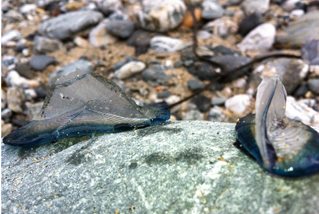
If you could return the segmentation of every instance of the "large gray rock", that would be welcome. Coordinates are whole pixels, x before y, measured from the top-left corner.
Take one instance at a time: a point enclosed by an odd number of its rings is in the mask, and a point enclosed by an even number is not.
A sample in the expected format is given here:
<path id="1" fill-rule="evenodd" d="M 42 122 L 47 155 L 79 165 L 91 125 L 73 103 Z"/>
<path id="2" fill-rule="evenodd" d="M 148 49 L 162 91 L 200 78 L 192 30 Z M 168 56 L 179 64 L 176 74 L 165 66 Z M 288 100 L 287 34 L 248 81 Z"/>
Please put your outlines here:
<path id="1" fill-rule="evenodd" d="M 279 31 L 276 37 L 275 46 L 279 48 L 295 48 L 299 49 L 303 44 L 312 39 L 314 39 L 318 38 L 319 32 L 319 26 L 318 22 L 319 18 L 319 11 L 311 11 L 306 14 L 298 19 L 298 20 L 290 24 L 288 27 L 281 31 Z"/>
<path id="2" fill-rule="evenodd" d="M 136 213 L 239 213 L 317 213 L 319 208 L 318 199 L 319 188 L 318 184 L 319 174 L 301 179 L 285 179 L 273 176 L 263 172 L 257 164 L 232 145 L 235 140 L 234 124 L 201 121 L 187 122 L 170 122 L 165 125 L 159 125 L 127 132 L 101 135 L 92 140 L 88 137 L 61 139 L 55 144 L 47 144 L 31 148 L 24 148 L 14 147 L 2 144 L 1 169 L 2 178 L 1 207 L 2 213 L 116 213 L 130 213 L 132 209 Z"/>
<path id="3" fill-rule="evenodd" d="M 39 28 L 39 32 L 43 35 L 53 39 L 65 39 L 71 37 L 77 33 L 95 25 L 104 18 L 103 17 L 102 13 L 94 11 L 84 11 L 80 10 L 80 11 L 69 12 L 60 15 L 56 17 L 51 18 L 42 22 Z"/>

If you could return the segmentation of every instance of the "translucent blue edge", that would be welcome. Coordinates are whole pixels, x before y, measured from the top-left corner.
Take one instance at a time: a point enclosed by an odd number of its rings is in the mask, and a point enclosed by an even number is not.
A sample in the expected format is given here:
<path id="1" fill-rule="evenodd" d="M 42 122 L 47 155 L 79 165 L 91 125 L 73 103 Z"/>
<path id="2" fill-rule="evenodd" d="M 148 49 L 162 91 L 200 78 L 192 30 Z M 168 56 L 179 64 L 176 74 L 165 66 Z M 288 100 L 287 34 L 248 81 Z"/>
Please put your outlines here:
<path id="1" fill-rule="evenodd" d="M 255 140 L 254 134 L 252 130 L 254 129 L 255 125 L 255 114 L 250 114 L 240 119 L 237 123 L 235 128 L 237 135 L 237 139 L 242 146 L 241 150 L 242 149 L 246 150 L 250 154 L 254 157 L 260 166 L 266 171 L 273 174 L 285 177 L 300 177 L 318 172 L 319 170 L 319 154 L 315 148 L 319 148 L 319 141 L 318 134 L 315 130 L 308 126 L 308 130 L 313 133 L 312 137 L 304 146 L 298 156 L 306 156 L 299 162 L 292 162 L 291 168 L 292 166 L 293 168 L 292 172 L 287 170 L 288 169 L 278 168 L 275 167 L 270 169 L 263 167 L 264 165 L 259 149 Z M 278 160 L 272 160 L 275 162 Z"/>
<path id="2" fill-rule="evenodd" d="M 28 129 L 38 122 L 37 120 L 32 121 L 22 127 L 18 129 L 6 136 L 2 139 L 4 144 L 15 146 L 33 146 L 50 142 L 53 143 L 57 142 L 61 138 L 74 137 L 78 137 L 86 135 L 92 135 L 96 133 L 113 133 L 131 130 L 135 128 L 143 128 L 151 125 L 165 122 L 170 119 L 170 111 L 167 109 L 159 109 L 159 114 L 154 118 L 149 119 L 149 120 L 143 123 L 139 123 L 133 124 L 123 123 L 114 125 L 96 124 L 83 124 L 79 126 L 67 126 L 63 128 L 56 132 L 57 127 L 53 127 L 45 131 L 32 134 L 25 134 Z"/>

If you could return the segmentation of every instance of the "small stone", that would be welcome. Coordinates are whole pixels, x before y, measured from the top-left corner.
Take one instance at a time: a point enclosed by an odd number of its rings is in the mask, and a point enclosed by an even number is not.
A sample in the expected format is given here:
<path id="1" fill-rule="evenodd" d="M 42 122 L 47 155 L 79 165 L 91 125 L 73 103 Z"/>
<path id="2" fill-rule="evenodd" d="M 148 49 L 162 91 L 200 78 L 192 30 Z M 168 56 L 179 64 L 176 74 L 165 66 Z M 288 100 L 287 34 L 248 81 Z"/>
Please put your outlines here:
<path id="1" fill-rule="evenodd" d="M 262 24 L 263 22 L 263 17 L 261 13 L 252 13 L 244 18 L 239 25 L 238 33 L 242 36 L 244 37 L 245 36 L 252 30 L 256 27 Z"/>
<path id="2" fill-rule="evenodd" d="M 117 40 L 117 38 L 112 35 L 106 30 L 105 23 L 110 21 L 108 19 L 104 19 L 104 20 L 91 30 L 89 34 L 89 43 L 95 47 L 100 47 L 115 43 Z"/>
<path id="3" fill-rule="evenodd" d="M 1 110 L 5 108 L 7 103 L 6 104 L 7 100 L 6 97 L 6 93 L 2 88 L 1 91 Z"/>
<path id="4" fill-rule="evenodd" d="M 80 2 L 74 1 L 72 2 L 68 2 L 65 6 L 66 10 L 69 11 L 75 11 L 80 9 L 82 8 L 87 4 L 84 2 Z"/>
<path id="5" fill-rule="evenodd" d="M 26 100 L 31 101 L 37 97 L 37 93 L 36 93 L 35 89 L 26 89 L 24 90 L 25 98 Z"/>
<path id="6" fill-rule="evenodd" d="M 211 20 L 219 18 L 223 16 L 224 10 L 218 1 L 212 0 L 204 0 L 202 4 L 203 11 L 202 12 L 202 18 L 205 19 Z"/>
<path id="7" fill-rule="evenodd" d="M 294 93 L 294 97 L 298 98 L 300 97 L 304 97 L 307 92 L 308 92 L 308 88 L 306 84 L 302 84 L 302 85 L 298 87 L 296 91 Z"/>
<path id="8" fill-rule="evenodd" d="M 113 21 L 114 20 L 121 21 L 125 21 L 129 20 L 129 19 L 128 15 L 127 15 L 120 10 L 118 10 L 114 12 L 108 16 L 108 19 Z"/>
<path id="9" fill-rule="evenodd" d="M 42 71 L 48 66 L 51 64 L 54 64 L 56 61 L 54 57 L 52 57 L 44 55 L 37 55 L 33 57 L 29 63 L 31 69 L 38 71 Z"/>
<path id="10" fill-rule="evenodd" d="M 182 25 L 190 28 L 193 27 L 194 24 L 192 14 L 191 16 L 190 12 L 187 12 L 184 17 L 183 22 L 182 20 Z M 198 8 L 195 8 L 194 10 L 194 14 L 197 21 L 198 22 L 201 18 L 202 10 Z"/>
<path id="11" fill-rule="evenodd" d="M 129 62 L 124 65 L 119 69 L 114 72 L 114 76 L 119 79 L 125 79 L 130 77 L 135 74 L 142 72 L 145 68 L 146 66 L 144 62 L 138 61 L 132 61 L 130 62 Z"/>
<path id="12" fill-rule="evenodd" d="M 238 78 L 240 79 L 235 79 L 237 80 L 232 81 L 232 85 L 237 88 L 244 88 L 246 86 L 247 82 L 245 78 Z"/>
<path id="13" fill-rule="evenodd" d="M 246 110 L 247 108 L 250 104 L 250 99 L 249 95 L 243 94 L 239 94 L 227 99 L 225 103 L 225 107 L 230 110 L 234 112 L 239 115 L 243 114 Z"/>
<path id="14" fill-rule="evenodd" d="M 62 83 L 63 81 L 63 76 L 67 76 L 69 74 L 73 72 L 78 68 L 79 69 L 84 73 L 89 73 L 93 71 L 93 64 L 88 60 L 80 58 L 80 59 L 63 67 L 60 69 L 54 71 L 49 77 L 49 85 L 53 85 L 57 80 L 58 79 L 60 79 L 59 83 Z"/>
<path id="15" fill-rule="evenodd" d="M 295 120 L 300 121 L 305 124 L 308 125 L 316 127 L 319 127 L 319 112 L 316 111 L 309 107 L 305 104 L 301 102 L 297 102 L 293 97 L 289 96 L 287 98 L 286 107 L 286 111 L 285 113 L 287 117 Z"/>
<path id="16" fill-rule="evenodd" d="M 210 109 L 211 105 L 210 103 L 210 99 L 205 96 L 206 95 L 201 94 L 199 95 L 190 101 L 195 104 L 197 108 L 200 112 L 206 112 Z"/>
<path id="17" fill-rule="evenodd" d="M 8 108 L 5 109 L 1 111 L 1 116 L 2 120 L 6 122 L 6 123 L 10 121 L 10 117 L 12 116 L 12 110 Z"/>
<path id="18" fill-rule="evenodd" d="M 59 40 L 55 39 L 50 39 L 46 37 L 39 36 L 35 36 L 34 41 L 34 47 L 37 52 L 42 53 L 52 52 L 57 51 L 61 49 L 63 45 Z"/>
<path id="19" fill-rule="evenodd" d="M 274 42 L 275 39 L 276 29 L 273 25 L 268 23 L 264 23 L 253 29 L 238 45 L 239 49 L 243 51 L 250 50 L 264 52 L 268 51 L 272 46 Z"/>
<path id="20" fill-rule="evenodd" d="M 218 105 L 223 105 L 227 99 L 226 97 L 215 97 L 211 99 L 211 103 L 213 106 Z"/>
<path id="21" fill-rule="evenodd" d="M 37 5 L 35 4 L 25 4 L 19 8 L 19 12 L 22 14 L 28 14 L 33 12 L 37 9 Z"/>
<path id="22" fill-rule="evenodd" d="M 203 89 L 205 87 L 205 83 L 204 83 L 201 81 L 197 79 L 192 79 L 188 81 L 187 84 L 188 88 L 192 91 L 197 91 Z"/>
<path id="23" fill-rule="evenodd" d="M 181 61 L 176 61 L 173 66 L 175 67 L 173 68 L 179 68 L 183 66 L 183 62 Z"/>
<path id="24" fill-rule="evenodd" d="M 131 56 L 127 55 L 126 57 L 125 55 L 125 63 L 126 63 L 133 61 L 137 61 Z"/>
<path id="25" fill-rule="evenodd" d="M 165 102 L 169 105 L 179 102 L 181 100 L 179 96 L 175 95 L 173 95 L 169 96 L 169 97 L 165 99 Z"/>
<path id="26" fill-rule="evenodd" d="M 135 28 L 135 23 L 130 21 L 122 21 L 116 20 L 112 20 L 105 23 L 105 26 L 108 32 L 114 36 L 124 39 L 128 38 L 133 32 Z"/>
<path id="27" fill-rule="evenodd" d="M 138 25 L 142 28 L 152 31 L 165 32 L 172 29 L 176 28 L 183 20 L 186 10 L 186 6 L 182 0 L 163 0 L 159 1 L 149 0 L 144 0 L 142 4 L 143 4 L 143 9 L 138 11 L 136 15 Z"/>
<path id="28" fill-rule="evenodd" d="M 169 91 L 167 91 L 157 94 L 157 98 L 159 99 L 163 99 L 167 98 L 173 94 Z"/>
<path id="29" fill-rule="evenodd" d="M 150 42 L 152 37 L 150 32 L 143 30 L 136 30 L 129 38 L 127 41 L 127 45 L 135 47 L 135 56 L 137 56 L 146 52 L 147 52 Z"/>
<path id="30" fill-rule="evenodd" d="M 17 30 L 10 30 L 6 32 L 2 35 L 1 40 L 1 45 L 4 46 L 11 46 L 11 42 L 16 42 L 22 38 L 21 33 Z"/>
<path id="31" fill-rule="evenodd" d="M 1 121 L 1 137 L 4 137 L 12 132 L 12 124 L 8 123 L 7 124 L 3 121 Z"/>
<path id="32" fill-rule="evenodd" d="M 169 79 L 164 72 L 164 69 L 162 65 L 154 65 L 146 69 L 142 72 L 142 76 L 143 78 L 150 86 L 155 87 L 159 85 L 165 85 L 168 81 Z"/>
<path id="33" fill-rule="evenodd" d="M 201 63 L 200 63 L 196 66 L 195 73 L 191 73 L 189 69 L 188 70 L 191 74 L 195 75 L 201 80 L 210 80 L 214 79 L 218 74 L 219 76 L 219 72 L 216 72 L 216 71 L 218 68 L 214 66 L 209 63 L 205 62 Z"/>
<path id="34" fill-rule="evenodd" d="M 90 43 L 85 39 L 79 36 L 78 36 L 74 38 L 73 42 L 79 47 L 83 48 L 87 48 L 91 47 Z"/>
<path id="35" fill-rule="evenodd" d="M 164 36 L 156 36 L 152 38 L 150 42 L 150 46 L 155 52 L 160 53 L 173 53 L 179 50 L 182 46 L 182 42 L 180 39 Z"/>
<path id="36" fill-rule="evenodd" d="M 123 6 L 121 1 L 115 0 L 95 0 L 97 7 L 97 9 L 101 11 L 103 14 L 107 16 L 115 11 L 120 10 Z"/>
<path id="37" fill-rule="evenodd" d="M 6 56 L 2 58 L 2 67 L 8 67 L 8 66 L 16 64 L 18 61 L 18 59 L 16 57 L 12 56 Z"/>
<path id="38" fill-rule="evenodd" d="M 42 22 L 39 28 L 39 32 L 43 35 L 53 39 L 64 39 L 69 38 L 78 33 L 90 27 L 95 25 L 100 22 L 103 18 L 103 16 L 100 12 L 79 10 L 80 11 L 74 11 L 62 14 L 56 17 L 51 18 Z"/>
<path id="39" fill-rule="evenodd" d="M 208 115 L 208 119 L 211 121 L 218 121 L 220 122 L 224 120 L 225 116 L 223 113 L 223 109 L 222 108 L 218 106 L 215 106 L 211 108 Z"/>
<path id="40" fill-rule="evenodd" d="M 298 48 L 298 49 L 306 42 L 317 38 L 313 36 L 315 35 L 319 35 L 319 27 L 318 23 L 319 17 L 319 12 L 318 10 L 314 10 L 307 13 L 298 19 L 294 22 L 290 23 L 289 26 L 282 30 L 277 33 L 275 47 L 278 48 Z"/>
<path id="41" fill-rule="evenodd" d="M 212 35 L 207 31 L 205 30 L 200 30 L 197 32 L 197 36 L 203 39 L 206 39 L 211 38 Z"/>
<path id="42" fill-rule="evenodd" d="M 297 20 L 297 19 L 305 14 L 304 10 L 300 9 L 296 9 L 292 11 L 291 11 L 289 15 L 289 18 L 292 20 Z"/>
<path id="43" fill-rule="evenodd" d="M 288 0 L 284 1 L 281 5 L 281 6 L 285 11 L 289 12 L 295 9 L 302 9 L 303 5 L 304 7 L 302 0 Z"/>
<path id="44" fill-rule="evenodd" d="M 26 109 L 25 114 L 26 114 L 28 119 L 30 120 L 34 120 L 39 118 L 41 113 L 42 105 L 43 107 L 43 102 L 39 102 L 35 103 L 26 102 L 25 105 L 26 105 Z"/>
<path id="45" fill-rule="evenodd" d="M 308 63 L 308 64 L 313 65 L 319 65 L 319 39 L 314 39 L 307 42 L 303 45 L 301 49 L 302 59 Z"/>
<path id="46" fill-rule="evenodd" d="M 13 70 L 11 70 L 5 78 L 5 81 L 7 85 L 12 86 L 20 86 L 24 88 L 33 88 L 39 86 L 39 80 L 31 80 L 25 79 L 25 78 L 20 76 L 17 71 Z"/>
<path id="47" fill-rule="evenodd" d="M 23 56 L 27 56 L 25 57 L 30 56 L 30 50 L 28 48 L 24 48 L 22 51 Z"/>
<path id="48" fill-rule="evenodd" d="M 35 92 L 37 93 L 37 97 L 41 99 L 45 98 L 47 93 L 47 89 L 45 85 L 41 85 L 35 88 Z"/>
<path id="49" fill-rule="evenodd" d="M 249 15 L 257 12 L 258 13 L 264 13 L 268 10 L 269 6 L 269 0 L 244 0 L 244 1 L 241 5 L 242 10 L 243 10 L 246 15 Z"/>
<path id="50" fill-rule="evenodd" d="M 112 68 L 114 71 L 115 71 L 121 68 L 125 63 L 124 61 L 120 61 L 116 63 L 115 63 Z"/>
<path id="51" fill-rule="evenodd" d="M 24 19 L 22 14 L 17 11 L 13 9 L 11 10 L 9 10 L 5 15 L 6 20 L 6 24 L 17 23 L 15 22 L 20 22 Z"/>
<path id="52" fill-rule="evenodd" d="M 23 112 L 23 108 L 22 107 L 25 100 L 25 97 L 23 89 L 19 87 L 9 87 L 7 91 L 7 98 L 8 108 L 12 110 L 13 112 L 17 113 L 21 113 Z"/>
<path id="53" fill-rule="evenodd" d="M 185 60 L 183 63 L 185 67 L 189 67 L 194 64 L 194 61 L 192 60 Z"/>
<path id="54" fill-rule="evenodd" d="M 311 92 L 315 93 L 313 94 L 319 95 L 319 79 L 309 79 L 307 83 L 307 85 Z"/>
<path id="55" fill-rule="evenodd" d="M 204 118 L 203 112 L 202 114 L 200 111 L 196 110 L 191 110 L 187 112 L 186 113 L 183 117 L 183 120 L 203 120 Z"/>
<path id="56" fill-rule="evenodd" d="M 29 65 L 25 63 L 17 63 L 15 67 L 15 70 L 22 76 L 28 79 L 32 79 L 34 76 L 34 75 L 31 70 Z"/>

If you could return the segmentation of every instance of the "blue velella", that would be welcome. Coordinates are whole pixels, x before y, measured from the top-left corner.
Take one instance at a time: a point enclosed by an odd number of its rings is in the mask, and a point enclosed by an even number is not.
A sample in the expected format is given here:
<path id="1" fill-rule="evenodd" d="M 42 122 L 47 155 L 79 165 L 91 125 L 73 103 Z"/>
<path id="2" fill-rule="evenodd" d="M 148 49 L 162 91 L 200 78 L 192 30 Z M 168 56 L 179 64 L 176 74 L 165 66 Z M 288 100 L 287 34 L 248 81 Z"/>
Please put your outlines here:
<path id="1" fill-rule="evenodd" d="M 319 171 L 319 134 L 312 128 L 298 121 L 290 119 L 285 116 L 286 100 L 286 91 L 278 76 L 273 77 L 265 77 L 258 88 L 256 100 L 256 114 L 250 114 L 240 119 L 236 125 L 237 138 L 243 149 L 248 151 L 257 161 L 264 170 L 277 175 L 288 177 L 298 177 L 314 173 Z"/>
<path id="2" fill-rule="evenodd" d="M 58 80 L 52 87 L 43 105 L 40 118 L 32 121 L 3 138 L 3 143 L 16 146 L 31 146 L 51 142 L 55 142 L 61 138 L 89 135 L 96 133 L 118 132 L 136 128 L 145 127 L 155 123 L 159 123 L 167 121 L 170 117 L 170 113 L 168 109 L 163 108 L 147 107 L 138 106 L 117 84 L 95 73 L 85 73 L 78 69 L 76 71 Z"/>

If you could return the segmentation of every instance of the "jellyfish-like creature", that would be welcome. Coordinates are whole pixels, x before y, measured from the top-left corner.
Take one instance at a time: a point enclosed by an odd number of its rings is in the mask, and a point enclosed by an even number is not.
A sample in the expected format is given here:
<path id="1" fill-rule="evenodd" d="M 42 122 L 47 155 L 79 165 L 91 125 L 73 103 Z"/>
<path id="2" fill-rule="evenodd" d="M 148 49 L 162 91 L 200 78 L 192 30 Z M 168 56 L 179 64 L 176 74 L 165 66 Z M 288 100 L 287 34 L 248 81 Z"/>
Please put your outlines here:
<path id="1" fill-rule="evenodd" d="M 125 93 L 117 84 L 95 73 L 85 73 L 78 69 L 76 71 L 58 80 L 50 90 L 43 105 L 40 118 L 32 121 L 3 138 L 3 143 L 16 146 L 31 146 L 50 142 L 55 143 L 59 138 L 73 137 L 85 135 L 92 135 L 96 133 L 118 132 L 138 128 L 145 127 L 157 123 L 161 123 L 167 121 L 170 117 L 170 113 L 168 109 L 151 107 L 143 107 L 139 106 L 129 97 Z"/>
<path id="2" fill-rule="evenodd" d="M 267 171 L 274 174 L 287 177 L 299 177 L 314 173 L 319 171 L 319 134 L 312 128 L 298 121 L 290 119 L 285 116 L 286 100 L 286 91 L 278 76 L 273 77 L 264 77 L 258 88 L 256 100 L 256 114 L 250 114 L 240 119 L 236 125 L 237 139 L 244 150 L 254 157 L 262 168 Z"/>

